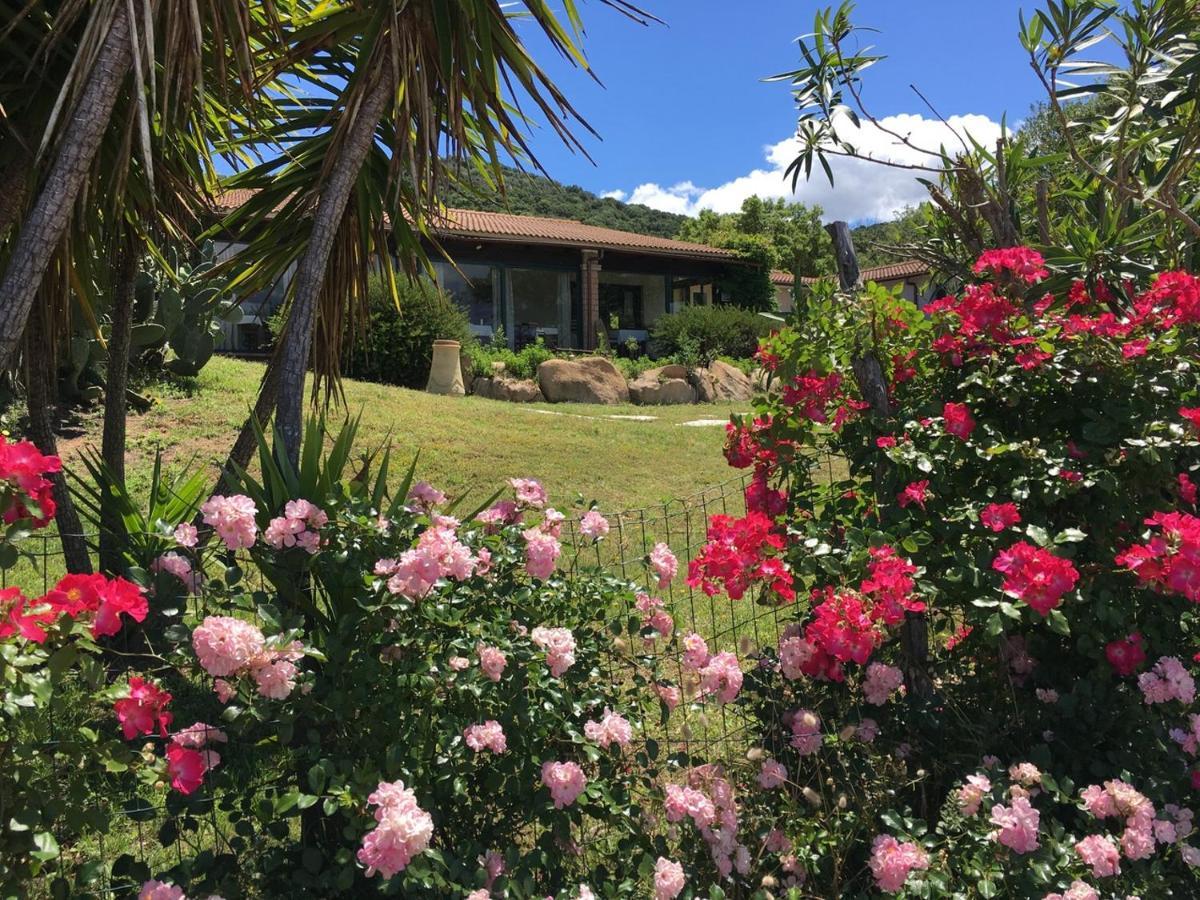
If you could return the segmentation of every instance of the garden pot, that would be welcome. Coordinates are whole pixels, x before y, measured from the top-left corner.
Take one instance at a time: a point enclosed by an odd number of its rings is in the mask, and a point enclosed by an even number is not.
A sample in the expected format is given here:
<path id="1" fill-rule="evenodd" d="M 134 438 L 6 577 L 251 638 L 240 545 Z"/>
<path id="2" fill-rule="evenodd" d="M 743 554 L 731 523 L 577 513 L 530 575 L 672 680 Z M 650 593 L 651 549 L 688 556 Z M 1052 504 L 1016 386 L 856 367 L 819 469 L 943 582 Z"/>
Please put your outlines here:
<path id="1" fill-rule="evenodd" d="M 460 360 L 460 342 L 450 340 L 435 340 L 429 380 L 426 388 L 427 392 L 444 395 L 465 395 L 465 391 Z"/>

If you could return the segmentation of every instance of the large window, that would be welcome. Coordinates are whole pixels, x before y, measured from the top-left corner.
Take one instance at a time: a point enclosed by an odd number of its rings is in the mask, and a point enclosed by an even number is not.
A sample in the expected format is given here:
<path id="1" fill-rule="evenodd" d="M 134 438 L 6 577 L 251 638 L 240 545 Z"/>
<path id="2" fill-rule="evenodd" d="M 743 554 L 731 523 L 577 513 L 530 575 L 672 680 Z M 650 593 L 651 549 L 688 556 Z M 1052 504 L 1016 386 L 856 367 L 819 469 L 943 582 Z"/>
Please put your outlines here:
<path id="1" fill-rule="evenodd" d="M 497 299 L 499 295 L 499 272 L 492 267 L 482 264 L 460 264 L 457 268 L 447 263 L 437 263 L 435 267 L 440 285 L 467 315 L 473 332 L 480 337 L 489 338 L 499 320 Z"/>
<path id="2" fill-rule="evenodd" d="M 576 346 L 573 334 L 573 298 L 575 290 L 573 272 L 542 269 L 522 269 L 514 268 L 507 271 L 512 306 L 513 344 L 519 348 L 540 338 L 550 347 Z"/>
<path id="3" fill-rule="evenodd" d="M 599 306 L 601 321 L 606 328 L 619 330 L 644 329 L 643 289 L 641 285 L 617 283 L 599 283 Z"/>

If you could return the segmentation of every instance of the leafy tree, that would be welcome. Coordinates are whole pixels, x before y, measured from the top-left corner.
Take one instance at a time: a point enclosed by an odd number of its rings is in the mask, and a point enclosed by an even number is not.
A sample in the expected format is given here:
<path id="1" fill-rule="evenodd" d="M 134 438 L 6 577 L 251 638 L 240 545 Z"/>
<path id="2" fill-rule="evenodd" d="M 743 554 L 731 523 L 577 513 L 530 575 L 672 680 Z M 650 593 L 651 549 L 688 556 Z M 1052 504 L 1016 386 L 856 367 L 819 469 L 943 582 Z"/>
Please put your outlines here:
<path id="1" fill-rule="evenodd" d="M 678 234 L 679 239 L 720 247 L 734 248 L 741 238 L 748 236 L 763 238 L 768 249 L 771 267 L 802 276 L 826 275 L 833 270 L 834 262 L 830 241 L 820 222 L 822 211 L 819 206 L 808 206 L 783 199 L 764 199 L 756 196 L 746 198 L 739 213 L 718 214 L 710 210 L 702 210 L 696 218 L 684 220 Z"/>
<path id="2" fill-rule="evenodd" d="M 1046 287 L 1057 290 L 1074 277 L 1105 285 L 1120 298 L 1125 284 L 1164 268 L 1194 269 L 1200 259 L 1200 172 L 1195 161 L 1200 145 L 1200 21 L 1188 0 L 1149 0 L 1126 6 L 1099 0 L 1052 1 L 1020 25 L 1019 39 L 1046 94 L 1046 109 L 1015 135 L 1005 132 L 994 147 L 983 146 L 969 134 L 956 134 L 942 147 L 919 146 L 909 135 L 889 130 L 865 101 L 864 71 L 884 57 L 861 46 L 850 1 L 817 12 L 812 34 L 801 41 L 804 66 L 776 77 L 792 83 L 800 113 L 800 152 L 788 170 L 794 180 L 811 177 L 815 161 L 833 182 L 828 156 L 859 158 L 921 174 L 936 210 L 918 255 L 950 274 L 968 275 L 971 261 L 986 247 L 1039 246 L 1057 275 Z M 929 163 L 880 160 L 860 152 L 854 142 L 859 125 L 876 128 L 929 159 Z"/>
<path id="3" fill-rule="evenodd" d="M 371 4 L 347 2 L 324 4 L 298 29 L 304 79 L 322 90 L 295 96 L 270 136 L 288 151 L 240 174 L 231 185 L 258 191 L 224 225 L 256 235 L 234 266 L 244 266 L 240 285 L 253 290 L 274 283 L 295 263 L 295 276 L 289 284 L 288 319 L 260 392 L 254 416 L 263 421 L 273 405 L 287 452 L 294 461 L 299 451 L 304 384 L 310 365 L 319 378 L 336 378 L 347 320 L 363 314 L 370 261 L 378 259 L 389 284 L 395 283 L 392 251 L 410 277 L 429 265 L 420 237 L 437 209 L 439 187 L 470 166 L 492 183 L 502 180 L 500 155 L 530 159 L 527 116 L 510 95 L 519 84 L 523 106 L 536 111 L 568 146 L 580 145 L 572 129 L 583 121 L 571 103 L 532 57 L 512 21 L 518 15 L 574 64 L 589 68 L 579 44 L 583 26 L 574 0 L 567 0 L 560 15 L 539 1 L 510 5 L 491 0 L 456 0 L 452 3 L 391 1 Z M 603 2 L 637 19 L 638 11 L 623 0 Z M 248 441 L 240 441 L 234 451 L 249 450 Z"/>

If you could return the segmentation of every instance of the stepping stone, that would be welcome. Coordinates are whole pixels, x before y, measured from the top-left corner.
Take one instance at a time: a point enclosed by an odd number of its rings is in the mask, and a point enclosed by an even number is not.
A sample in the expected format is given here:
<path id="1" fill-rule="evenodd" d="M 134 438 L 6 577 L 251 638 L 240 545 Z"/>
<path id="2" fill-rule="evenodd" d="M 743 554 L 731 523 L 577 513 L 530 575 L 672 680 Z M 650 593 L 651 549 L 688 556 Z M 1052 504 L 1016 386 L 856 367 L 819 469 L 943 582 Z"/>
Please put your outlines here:
<path id="1" fill-rule="evenodd" d="M 604 416 L 604 418 L 611 419 L 615 419 L 635 421 L 656 421 L 659 417 L 648 415 L 628 415 L 615 414 Z"/>
<path id="2" fill-rule="evenodd" d="M 686 421 L 678 424 L 683 426 L 692 427 L 708 427 L 723 426 L 728 423 L 729 419 L 698 419 L 696 420 Z"/>

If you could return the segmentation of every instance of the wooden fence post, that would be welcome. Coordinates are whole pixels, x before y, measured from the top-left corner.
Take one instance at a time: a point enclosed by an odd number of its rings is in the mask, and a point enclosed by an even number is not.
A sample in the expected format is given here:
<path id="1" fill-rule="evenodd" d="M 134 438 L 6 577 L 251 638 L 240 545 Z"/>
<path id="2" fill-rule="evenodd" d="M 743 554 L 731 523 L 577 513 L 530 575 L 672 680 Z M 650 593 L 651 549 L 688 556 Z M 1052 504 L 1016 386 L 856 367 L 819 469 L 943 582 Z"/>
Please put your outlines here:
<path id="1" fill-rule="evenodd" d="M 907 613 L 901 628 L 901 644 L 906 686 L 913 696 L 924 699 L 932 697 L 932 686 L 928 674 L 929 647 L 927 621 L 923 613 Z M 870 406 L 873 415 L 880 419 L 888 419 L 893 415 L 886 377 L 874 347 L 857 346 L 852 361 L 852 369 L 862 397 Z M 827 226 L 837 259 L 840 286 L 843 291 L 852 293 L 861 290 L 861 276 L 852 239 L 847 222 L 837 221 Z M 877 465 L 873 477 L 876 504 L 882 500 L 883 464 L 881 460 Z"/>

